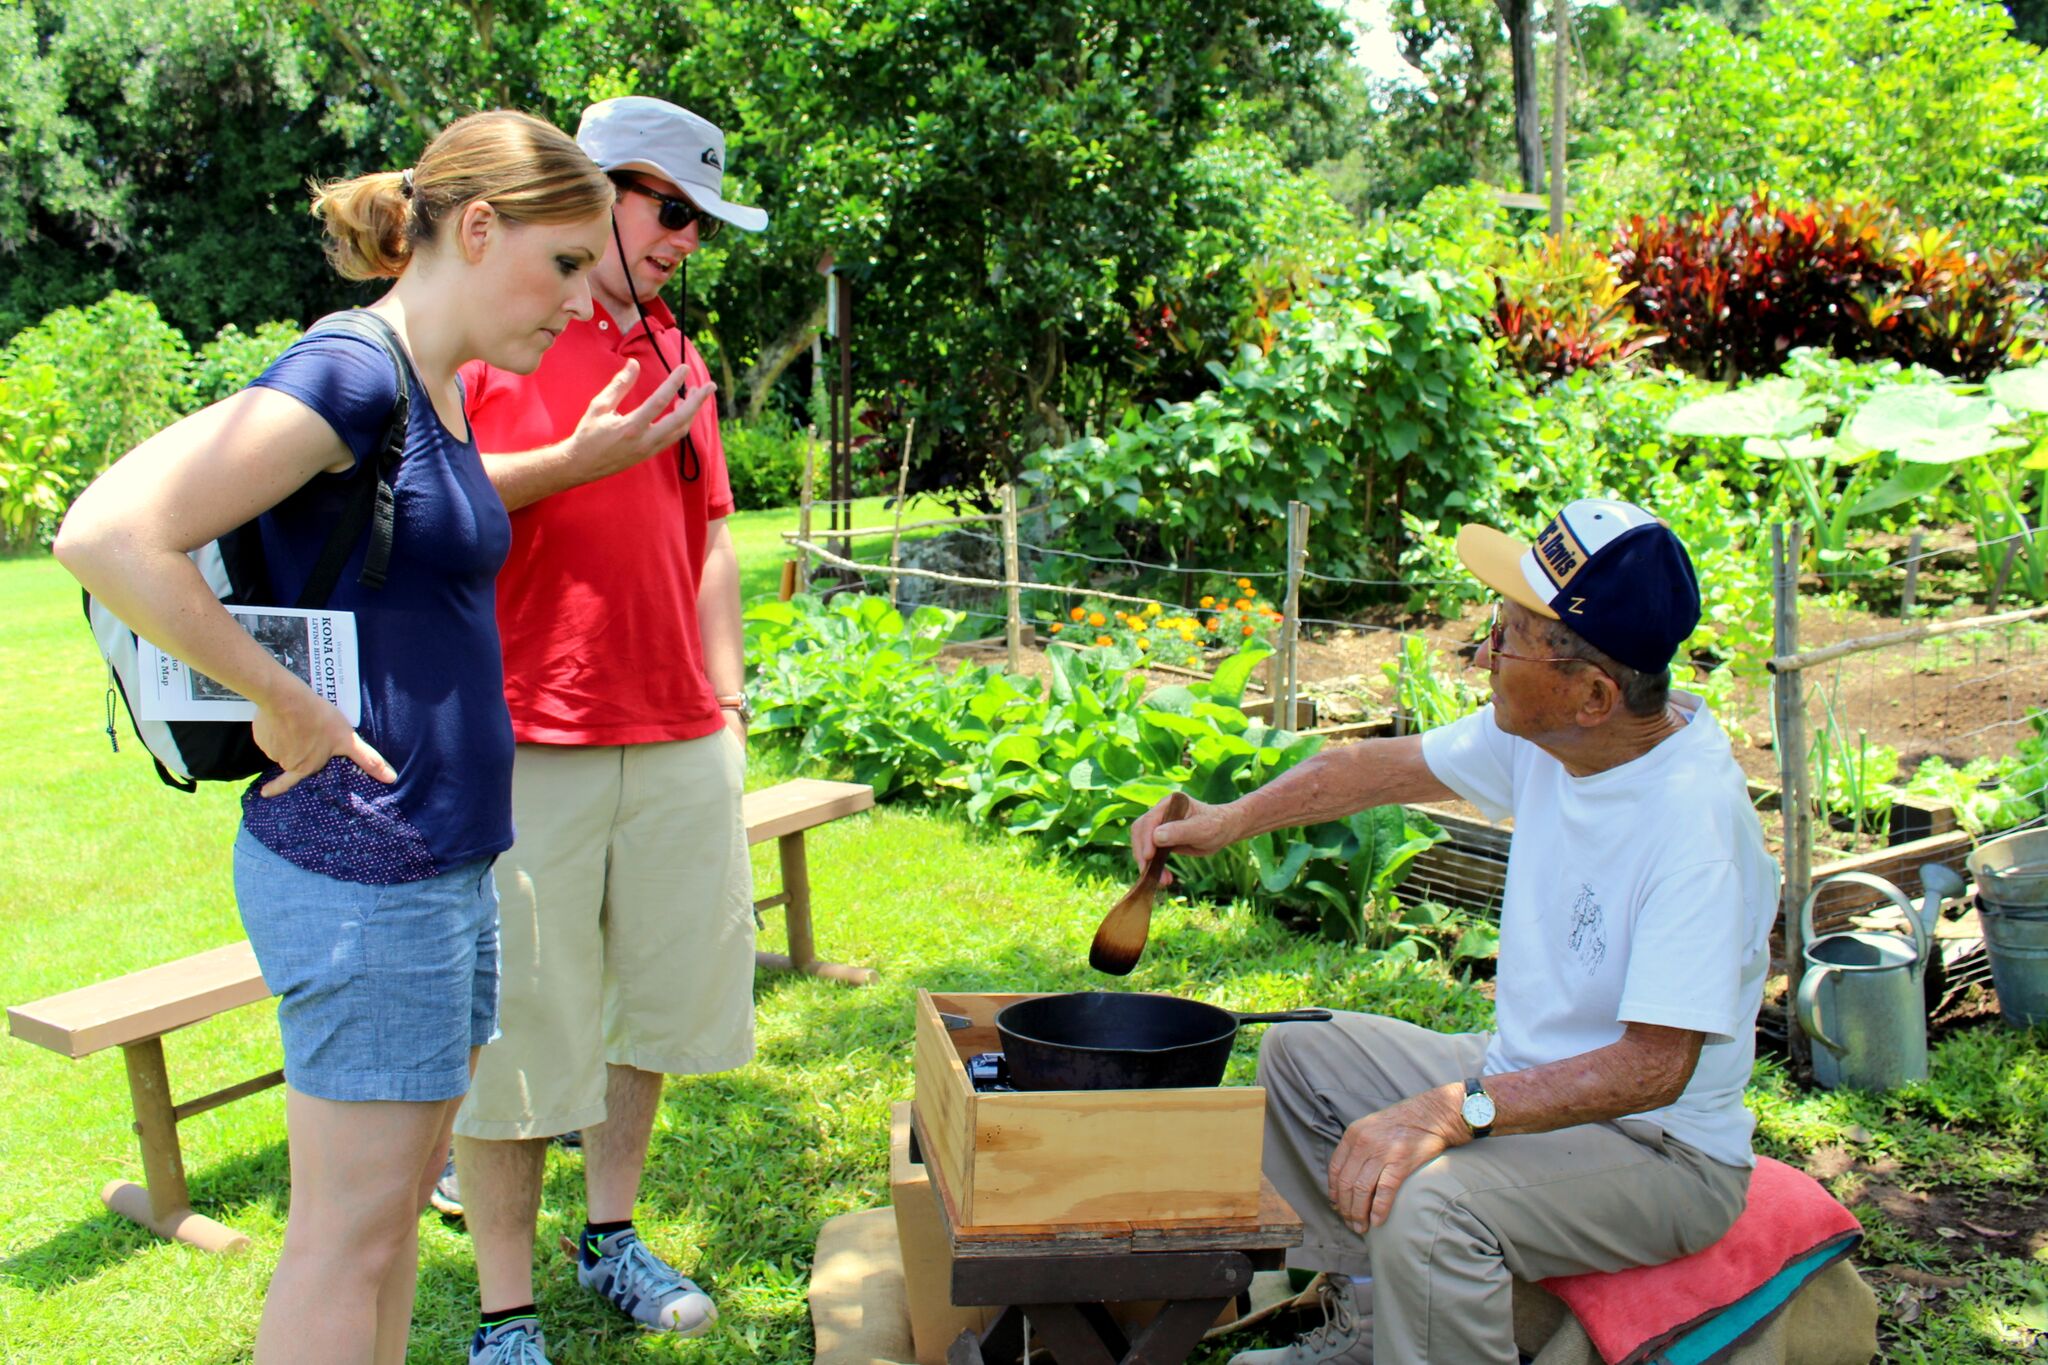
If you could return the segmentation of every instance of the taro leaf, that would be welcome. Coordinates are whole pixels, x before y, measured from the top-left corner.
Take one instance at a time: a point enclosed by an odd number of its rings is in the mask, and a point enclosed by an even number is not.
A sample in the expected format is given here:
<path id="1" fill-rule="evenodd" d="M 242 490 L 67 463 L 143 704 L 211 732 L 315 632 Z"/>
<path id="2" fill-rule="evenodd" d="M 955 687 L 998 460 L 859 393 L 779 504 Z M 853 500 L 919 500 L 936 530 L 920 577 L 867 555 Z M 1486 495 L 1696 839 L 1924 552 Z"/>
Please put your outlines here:
<path id="1" fill-rule="evenodd" d="M 1483 923 L 1469 927 L 1462 933 L 1452 949 L 1452 959 L 1483 959 L 1496 956 L 1498 952 L 1499 932 L 1493 925 Z"/>
<path id="2" fill-rule="evenodd" d="M 2014 438 L 2001 438 L 1997 430 L 2009 417 L 1998 404 L 1984 398 L 1964 397 L 1940 385 L 1912 385 L 1881 391 L 1873 395 L 1851 418 L 1845 430 L 1851 439 L 1877 449 L 1898 452 L 1900 459 L 1918 463 L 1955 462 L 2019 444 Z"/>
<path id="3" fill-rule="evenodd" d="M 1750 457 L 1763 459 L 1793 459 L 1807 461 L 1840 460 L 1846 452 L 1841 444 L 1832 437 L 1821 437 L 1808 434 L 1781 440 L 1753 436 L 1745 440 L 1743 450 Z"/>
<path id="4" fill-rule="evenodd" d="M 1991 376 L 1985 385 L 1994 399 L 2012 409 L 2030 412 L 2048 412 L 2048 363 L 2024 369 L 2002 372 Z"/>
<path id="5" fill-rule="evenodd" d="M 1910 463 L 1903 465 L 1889 478 L 1863 495 L 1850 510 L 1850 518 L 1862 517 L 1918 499 L 1941 487 L 1954 471 L 1946 464 Z"/>
<path id="6" fill-rule="evenodd" d="M 1676 410 L 1665 422 L 1664 429 L 1672 435 L 1711 437 L 1757 437 L 1781 439 L 1806 433 L 1827 416 L 1825 406 L 1809 400 L 1802 380 L 1778 377 L 1699 399 Z"/>
<path id="7" fill-rule="evenodd" d="M 1226 659 L 1216 667 L 1211 679 L 1206 685 L 1206 696 L 1209 701 L 1233 705 L 1239 702 L 1252 671 L 1272 650 L 1262 647 L 1246 647 Z"/>

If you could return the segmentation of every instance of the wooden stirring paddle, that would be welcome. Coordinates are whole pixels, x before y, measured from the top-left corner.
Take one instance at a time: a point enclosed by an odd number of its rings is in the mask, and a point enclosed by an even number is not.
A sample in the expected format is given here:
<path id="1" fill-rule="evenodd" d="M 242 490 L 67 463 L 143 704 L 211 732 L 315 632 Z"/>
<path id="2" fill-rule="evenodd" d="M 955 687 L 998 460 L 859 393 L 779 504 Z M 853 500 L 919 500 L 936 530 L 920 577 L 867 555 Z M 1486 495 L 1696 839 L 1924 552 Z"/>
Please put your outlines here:
<path id="1" fill-rule="evenodd" d="M 1152 855 L 1145 865 L 1137 882 L 1118 900 L 1101 921 L 1092 943 L 1088 962 L 1095 970 L 1114 975 L 1128 975 L 1135 967 L 1146 945 L 1155 895 L 1165 867 L 1167 849 L 1156 845 Z M 1167 797 L 1162 824 L 1182 820 L 1190 812 L 1189 798 L 1180 791 Z"/>

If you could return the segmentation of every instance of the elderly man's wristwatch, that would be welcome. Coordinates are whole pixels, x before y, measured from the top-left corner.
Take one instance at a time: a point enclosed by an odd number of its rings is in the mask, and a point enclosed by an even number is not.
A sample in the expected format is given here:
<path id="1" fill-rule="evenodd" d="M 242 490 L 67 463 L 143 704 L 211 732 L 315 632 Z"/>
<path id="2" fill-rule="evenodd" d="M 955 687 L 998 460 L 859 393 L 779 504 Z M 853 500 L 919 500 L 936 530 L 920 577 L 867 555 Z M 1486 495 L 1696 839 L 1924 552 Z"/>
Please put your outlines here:
<path id="1" fill-rule="evenodd" d="M 751 725 L 752 715 L 751 708 L 743 694 L 717 696 L 717 701 L 721 710 L 737 713 L 743 726 Z"/>
<path id="2" fill-rule="evenodd" d="M 1464 1081 L 1465 1095 L 1461 1105 L 1461 1114 L 1469 1129 L 1473 1138 L 1483 1138 L 1489 1135 L 1496 1118 L 1496 1107 L 1494 1101 L 1485 1091 L 1480 1077 L 1474 1075 Z"/>

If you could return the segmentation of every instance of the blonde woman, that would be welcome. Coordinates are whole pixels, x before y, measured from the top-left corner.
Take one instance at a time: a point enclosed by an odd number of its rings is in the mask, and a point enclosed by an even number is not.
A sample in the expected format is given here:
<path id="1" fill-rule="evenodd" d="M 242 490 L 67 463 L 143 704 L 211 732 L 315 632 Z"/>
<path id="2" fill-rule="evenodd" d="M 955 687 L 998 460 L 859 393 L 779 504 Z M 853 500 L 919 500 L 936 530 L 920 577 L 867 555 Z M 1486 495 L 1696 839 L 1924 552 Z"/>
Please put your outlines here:
<path id="1" fill-rule="evenodd" d="M 498 941 L 491 863 L 511 842 L 511 732 L 504 700 L 492 584 L 511 540 L 508 519 L 471 439 L 456 369 L 471 359 L 529 372 L 570 322 L 591 316 L 590 270 L 606 249 L 614 187 L 564 133 L 526 115 L 500 110 L 460 119 L 432 142 L 414 168 L 319 185 L 313 198 L 335 267 L 347 278 L 395 281 L 370 311 L 391 326 L 410 362 L 411 413 L 394 482 L 396 519 L 384 583 L 359 582 L 366 546 L 357 545 L 327 605 L 356 613 L 363 697 L 359 728 L 266 654 L 217 602 L 186 553 L 244 523 L 257 523 L 276 601 L 293 601 L 381 439 L 399 392 L 391 358 L 371 340 L 341 331 L 307 336 L 246 389 L 159 432 L 111 468 L 78 500 L 57 538 L 56 557 L 135 631 L 258 704 L 253 736 L 275 766 L 249 786 L 234 852 L 236 900 L 267 982 L 280 994 L 292 1184 L 291 1216 L 255 1343 L 257 1362 L 402 1362 L 415 1292 L 418 1222 L 479 1048 L 496 1032 Z M 619 391 L 598 395 L 590 420 L 617 424 Z"/>

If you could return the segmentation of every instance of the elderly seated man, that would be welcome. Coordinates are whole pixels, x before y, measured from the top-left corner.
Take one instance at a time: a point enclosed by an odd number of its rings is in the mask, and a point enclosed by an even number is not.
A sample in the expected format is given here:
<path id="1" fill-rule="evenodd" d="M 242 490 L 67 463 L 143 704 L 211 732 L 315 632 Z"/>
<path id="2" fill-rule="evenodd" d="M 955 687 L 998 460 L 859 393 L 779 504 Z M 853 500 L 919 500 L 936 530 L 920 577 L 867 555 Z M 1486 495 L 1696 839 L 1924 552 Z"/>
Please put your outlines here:
<path id="1" fill-rule="evenodd" d="M 1699 698 L 1671 687 L 1670 662 L 1699 619 L 1699 589 L 1688 554 L 1669 528 L 1633 504 L 1584 499 L 1566 506 L 1528 547 L 1489 527 L 1465 526 L 1456 543 L 1465 566 L 1502 597 L 1476 662 L 1493 672 L 1492 702 L 1476 715 L 1424 735 L 1329 748 L 1252 794 L 1166 823 L 1157 809 L 1139 820 L 1132 839 L 1141 864 L 1156 846 L 1202 856 L 1260 832 L 1333 820 L 1378 804 L 1465 798 L 1492 818 L 1514 817 L 1501 926 L 1494 1032 L 1446 1035 L 1378 1015 L 1340 1014 L 1335 1024 L 1293 1024 L 1268 1033 L 1258 1070 L 1268 1094 L 1264 1171 L 1306 1224 L 1292 1265 L 1325 1271 L 1325 1324 L 1287 1348 L 1239 1354 L 1232 1365 L 1359 1365 L 1377 1358 L 1381 1365 L 1515 1365 L 1510 1282 L 1663 1263 L 1716 1242 L 1743 1209 L 1753 1160 L 1744 1100 L 1778 878 L 1725 734 Z"/>

